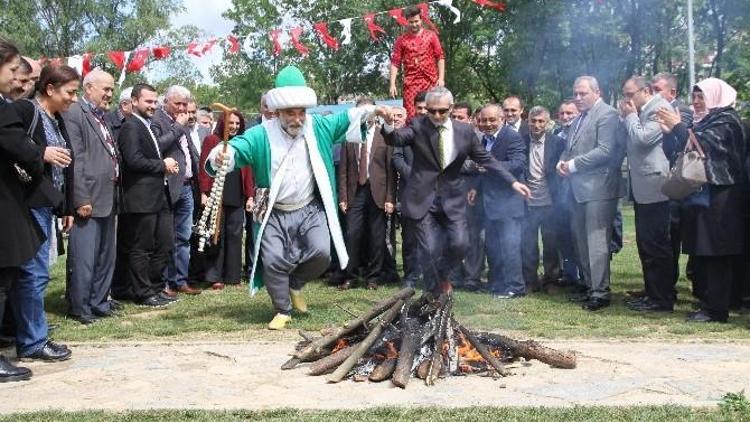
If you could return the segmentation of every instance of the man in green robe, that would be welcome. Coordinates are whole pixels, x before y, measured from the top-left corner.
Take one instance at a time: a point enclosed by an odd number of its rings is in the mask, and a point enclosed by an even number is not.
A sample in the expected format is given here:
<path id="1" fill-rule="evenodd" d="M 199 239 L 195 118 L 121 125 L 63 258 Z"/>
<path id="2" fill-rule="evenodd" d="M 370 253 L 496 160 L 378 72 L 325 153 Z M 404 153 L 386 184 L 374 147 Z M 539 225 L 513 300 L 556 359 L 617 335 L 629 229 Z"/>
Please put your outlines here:
<path id="1" fill-rule="evenodd" d="M 290 321 L 292 308 L 300 312 L 307 312 L 307 307 L 300 291 L 305 282 L 319 276 L 329 267 L 331 238 L 342 268 L 347 266 L 348 258 L 338 217 L 332 147 L 337 141 L 363 142 L 363 125 L 372 114 L 388 117 L 388 108 L 372 106 L 353 108 L 341 113 L 326 116 L 314 115 L 307 116 L 306 109 L 317 105 L 316 93 L 308 87 L 300 70 L 293 66 L 287 66 L 277 75 L 275 87 L 266 94 L 267 107 L 278 113 L 278 118 L 267 121 L 232 139 L 227 154 L 222 154 L 220 145 L 211 152 L 206 166 L 210 174 L 224 160 L 228 160 L 230 168 L 252 167 L 257 188 L 266 191 L 256 195 L 256 210 L 254 217 L 255 236 L 253 266 L 250 277 L 253 294 L 264 282 L 277 313 L 268 325 L 269 329 L 280 330 Z M 259 263 L 263 276 L 256 271 Z M 262 198 L 267 194 L 267 203 L 263 204 Z"/>

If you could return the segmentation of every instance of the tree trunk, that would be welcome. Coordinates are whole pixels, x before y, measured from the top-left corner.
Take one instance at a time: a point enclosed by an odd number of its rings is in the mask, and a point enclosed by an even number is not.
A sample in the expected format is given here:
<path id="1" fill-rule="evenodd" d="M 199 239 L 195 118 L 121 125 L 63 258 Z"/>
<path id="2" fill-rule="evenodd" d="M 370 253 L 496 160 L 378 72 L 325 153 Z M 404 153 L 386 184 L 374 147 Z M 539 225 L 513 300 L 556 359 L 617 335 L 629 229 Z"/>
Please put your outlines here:
<path id="1" fill-rule="evenodd" d="M 408 313 L 404 311 L 401 316 L 401 325 L 402 337 L 397 365 L 394 373 L 392 379 L 393 384 L 401 388 L 406 388 L 410 378 L 415 355 L 420 346 L 422 334 L 421 325 L 419 321 L 415 318 L 409 318 Z"/>
<path id="2" fill-rule="evenodd" d="M 348 358 L 356 349 L 357 344 L 347 347 L 316 361 L 311 364 L 308 374 L 314 376 L 326 374 L 331 372 Z"/>

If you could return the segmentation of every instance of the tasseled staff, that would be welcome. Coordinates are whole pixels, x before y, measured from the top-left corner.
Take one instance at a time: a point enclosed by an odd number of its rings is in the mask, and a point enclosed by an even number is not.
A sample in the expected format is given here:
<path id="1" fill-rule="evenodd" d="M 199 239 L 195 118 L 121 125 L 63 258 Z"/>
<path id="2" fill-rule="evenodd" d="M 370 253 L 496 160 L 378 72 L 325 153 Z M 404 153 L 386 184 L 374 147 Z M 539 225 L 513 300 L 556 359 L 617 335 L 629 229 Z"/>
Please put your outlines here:
<path id="1" fill-rule="evenodd" d="M 217 172 L 208 201 L 202 213 L 196 229 L 199 236 L 199 241 L 198 250 L 203 253 L 206 242 L 210 241 L 214 245 L 218 244 L 222 217 L 222 206 L 223 188 L 227 173 L 231 171 L 229 168 L 229 163 L 225 160 Z M 229 132 L 229 118 L 235 110 L 220 103 L 214 103 L 211 107 L 223 111 L 224 127 L 222 138 L 223 148 L 222 152 L 226 154 L 228 148 Z"/>

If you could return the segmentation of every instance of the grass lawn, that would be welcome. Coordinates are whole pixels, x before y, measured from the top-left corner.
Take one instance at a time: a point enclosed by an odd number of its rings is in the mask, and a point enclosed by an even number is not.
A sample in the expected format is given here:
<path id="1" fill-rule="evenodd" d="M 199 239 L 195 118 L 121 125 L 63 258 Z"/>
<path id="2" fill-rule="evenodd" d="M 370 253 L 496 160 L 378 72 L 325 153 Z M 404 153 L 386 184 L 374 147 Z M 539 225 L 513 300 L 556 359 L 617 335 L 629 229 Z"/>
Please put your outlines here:
<path id="1" fill-rule="evenodd" d="M 297 329 L 316 330 L 328 325 L 338 325 L 351 318 L 350 313 L 359 313 L 369 308 L 371 304 L 395 292 L 398 286 L 385 286 L 376 291 L 357 289 L 341 292 L 321 282 L 311 282 L 304 288 L 311 313 L 294 317 L 289 334 L 269 334 L 264 327 L 274 314 L 265 290 L 251 299 L 245 286 L 205 292 L 200 296 L 187 297 L 165 309 L 151 310 L 128 304 L 119 318 L 109 318 L 87 327 L 65 319 L 64 286 L 64 263 L 61 259 L 53 269 L 53 279 L 48 290 L 47 303 L 51 323 L 58 326 L 51 336 L 61 341 L 141 340 L 171 339 L 180 340 L 205 339 L 289 338 Z M 625 208 L 625 247 L 614 259 L 612 269 L 613 306 L 595 313 L 584 311 L 578 305 L 568 302 L 564 295 L 556 296 L 537 294 L 514 300 L 496 300 L 484 293 L 457 292 L 454 309 L 458 318 L 470 327 L 478 329 L 511 331 L 523 336 L 538 338 L 648 338 L 724 340 L 750 338 L 746 317 L 732 314 L 728 324 L 691 324 L 684 322 L 685 314 L 693 309 L 686 279 L 679 281 L 679 301 L 673 314 L 642 314 L 629 311 L 622 303 L 625 290 L 642 288 L 640 265 L 635 245 L 632 208 Z"/>
<path id="2" fill-rule="evenodd" d="M 711 409 L 679 407 L 675 406 L 656 407 L 578 407 L 566 409 L 526 408 L 503 408 L 477 407 L 453 409 L 441 408 L 417 408 L 413 409 L 393 408 L 381 408 L 357 411 L 308 411 L 288 409 L 268 411 L 197 411 L 189 410 L 167 411 L 142 411 L 114 412 L 91 411 L 85 412 L 41 412 L 0 416 L 0 422 L 35 421 L 68 421 L 83 422 L 106 421 L 211 421 L 279 421 L 288 422 L 343 421 L 431 421 L 534 421 L 663 421 L 668 420 L 691 421 L 750 421 L 750 413 L 717 408 Z"/>

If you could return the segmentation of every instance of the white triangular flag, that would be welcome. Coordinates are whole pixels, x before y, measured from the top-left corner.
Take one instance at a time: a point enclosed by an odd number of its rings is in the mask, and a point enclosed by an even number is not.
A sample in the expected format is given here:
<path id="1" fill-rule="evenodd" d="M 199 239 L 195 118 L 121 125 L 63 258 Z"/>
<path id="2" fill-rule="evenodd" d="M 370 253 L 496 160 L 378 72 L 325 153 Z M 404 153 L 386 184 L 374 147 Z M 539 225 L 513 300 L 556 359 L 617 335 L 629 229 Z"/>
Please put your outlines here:
<path id="1" fill-rule="evenodd" d="M 83 56 L 81 55 L 77 55 L 69 57 L 68 57 L 67 61 L 67 65 L 75 69 L 80 74 L 82 74 L 83 68 Z"/>
<path id="2" fill-rule="evenodd" d="M 127 50 L 124 54 L 123 67 L 120 76 L 118 80 L 118 87 L 121 87 L 126 77 L 127 69 L 127 65 L 132 52 Z"/>
<path id="3" fill-rule="evenodd" d="M 461 13 L 459 9 L 453 6 L 453 0 L 438 0 L 437 3 L 439 5 L 448 8 L 455 16 L 455 20 L 454 18 L 453 24 L 456 24 L 460 22 L 461 18 Z"/>
<path id="4" fill-rule="evenodd" d="M 351 41 L 352 34 L 351 33 L 352 18 L 349 18 L 338 21 L 343 26 L 342 35 L 342 45 L 350 45 Z"/>

